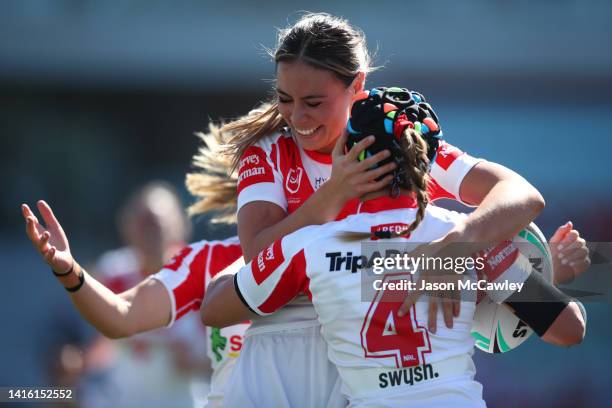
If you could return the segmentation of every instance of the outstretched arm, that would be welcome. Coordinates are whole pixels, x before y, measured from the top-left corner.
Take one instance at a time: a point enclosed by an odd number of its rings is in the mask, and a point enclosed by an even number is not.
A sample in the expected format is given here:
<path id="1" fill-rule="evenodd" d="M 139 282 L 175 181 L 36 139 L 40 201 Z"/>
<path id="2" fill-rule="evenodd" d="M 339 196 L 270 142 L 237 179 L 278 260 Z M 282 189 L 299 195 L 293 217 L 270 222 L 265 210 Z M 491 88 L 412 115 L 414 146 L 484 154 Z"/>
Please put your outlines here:
<path id="1" fill-rule="evenodd" d="M 83 317 L 104 335 L 110 338 L 128 337 L 137 333 L 165 326 L 171 321 L 171 301 L 162 283 L 154 279 L 147 279 L 136 286 L 120 294 L 116 294 L 82 270 L 84 282 L 78 290 L 68 293 L 74 305 Z M 66 288 L 78 287 L 80 280 L 78 275 L 80 268 L 71 254 L 68 239 L 49 205 L 43 201 L 38 201 L 37 206 L 46 226 L 41 225 L 35 215 L 25 203 L 21 206 L 26 225 L 26 232 L 34 246 L 54 272 L 64 276 L 57 276 L 58 281 Z"/>

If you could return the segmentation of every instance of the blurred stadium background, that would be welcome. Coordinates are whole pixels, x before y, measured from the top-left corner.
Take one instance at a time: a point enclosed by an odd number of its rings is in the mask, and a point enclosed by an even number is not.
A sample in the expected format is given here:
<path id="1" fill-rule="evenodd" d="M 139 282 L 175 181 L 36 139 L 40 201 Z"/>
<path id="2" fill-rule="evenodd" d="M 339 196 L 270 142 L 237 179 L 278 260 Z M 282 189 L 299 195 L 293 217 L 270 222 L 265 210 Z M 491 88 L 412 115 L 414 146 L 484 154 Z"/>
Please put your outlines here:
<path id="1" fill-rule="evenodd" d="M 276 0 L 265 2 L 202 0 L 165 1 L 22 0 L 0 2 L 0 161 L 2 180 L 0 247 L 2 306 L 0 317 L 0 386 L 49 385 L 49 353 L 65 339 L 86 339 L 92 334 L 72 310 L 68 299 L 33 252 L 24 234 L 19 204 L 43 198 L 51 202 L 71 239 L 73 252 L 85 265 L 105 250 L 119 245 L 114 222 L 115 213 L 133 187 L 154 178 L 167 180 L 181 190 L 186 206 L 191 200 L 182 183 L 198 144 L 192 132 L 204 129 L 210 120 L 242 115 L 268 93 L 275 69 L 261 46 L 274 47 L 275 29 L 295 20 L 300 10 L 324 11 L 343 16 L 365 31 L 371 50 L 377 50 L 375 64 L 385 67 L 369 77 L 368 86 L 399 85 L 422 91 L 432 103 L 440 117 L 447 139 L 471 154 L 501 163 L 521 173 L 544 194 L 548 205 L 537 223 L 549 237 L 559 224 L 571 219 L 588 241 L 612 241 L 612 170 L 610 156 L 612 149 L 612 3 L 605 0 L 543 0 L 538 2 L 496 0 L 369 2 L 313 0 L 303 4 Z M 485 398 L 491 407 L 608 407 L 612 333 L 609 323 L 610 304 L 587 304 L 590 325 L 583 345 L 565 350 L 532 340 L 512 354 L 493 356 L 476 353 L 478 376 L 483 383 Z M 196 220 L 193 239 L 229 236 L 232 230 L 210 225 L 204 218 Z"/>

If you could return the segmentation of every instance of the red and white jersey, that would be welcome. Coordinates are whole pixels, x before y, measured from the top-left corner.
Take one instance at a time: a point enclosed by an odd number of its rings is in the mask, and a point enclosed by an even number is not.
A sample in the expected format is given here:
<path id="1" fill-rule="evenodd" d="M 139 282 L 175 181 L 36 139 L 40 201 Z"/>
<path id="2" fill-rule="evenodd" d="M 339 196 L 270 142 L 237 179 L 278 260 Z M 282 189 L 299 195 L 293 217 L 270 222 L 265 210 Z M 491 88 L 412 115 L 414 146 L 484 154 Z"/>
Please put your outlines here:
<path id="1" fill-rule="evenodd" d="M 247 149 L 241 158 L 238 167 L 238 210 L 244 205 L 253 201 L 268 201 L 276 204 L 290 214 L 298 208 L 331 176 L 332 158 L 328 155 L 302 149 L 290 133 L 278 133 L 273 136 L 267 137 Z M 446 198 L 460 201 L 459 190 L 462 181 L 471 168 L 480 161 L 446 142 L 442 141 L 438 149 L 435 161 L 431 166 L 430 200 Z M 359 200 L 350 201 L 337 218 L 341 219 L 352 213 Z"/>
<path id="2" fill-rule="evenodd" d="M 343 220 L 319 226 L 306 227 L 275 242 L 235 275 L 236 289 L 248 307 L 258 314 L 264 316 L 274 313 L 300 294 L 306 294 L 312 301 L 322 327 L 321 332 L 328 345 L 330 359 L 337 367 L 343 382 L 343 391 L 349 398 L 352 405 L 401 406 L 443 406 L 484 407 L 481 385 L 473 380 L 475 369 L 471 358 L 474 342 L 470 332 L 475 307 L 474 302 L 462 302 L 460 315 L 456 318 L 452 329 L 445 328 L 439 311 L 438 331 L 434 334 L 427 330 L 427 302 L 417 302 L 408 315 L 399 318 L 397 297 L 388 303 L 389 296 L 398 296 L 397 292 L 378 291 L 367 299 L 363 297 L 362 273 L 355 265 L 367 263 L 362 257 L 362 242 L 347 240 L 346 233 L 370 233 L 395 225 L 399 228 L 414 219 L 416 212 L 413 199 L 406 197 L 394 200 L 387 197 L 368 201 L 361 206 L 359 214 L 351 215 Z M 418 243 L 429 242 L 445 235 L 463 215 L 430 205 L 421 224 L 409 237 L 394 240 L 394 242 Z M 411 274 L 385 276 L 386 280 L 411 279 Z M 407 295 L 407 290 L 399 293 L 401 300 Z M 370 243 L 375 245 L 384 241 L 380 240 Z"/>
<path id="3" fill-rule="evenodd" d="M 172 316 L 168 327 L 172 326 L 175 321 L 181 319 L 192 311 L 199 311 L 206 289 L 212 278 L 220 273 L 230 273 L 234 272 L 244 265 L 241 248 L 237 236 L 221 241 L 201 241 L 188 245 L 181 250 L 156 274 L 151 277 L 158 280 L 167 288 L 172 304 Z M 211 391 L 208 397 L 208 406 L 222 406 L 223 389 L 242 347 L 244 334 L 250 323 L 246 322 L 222 329 L 206 327 L 206 350 L 213 369 L 213 373 L 211 381 Z M 199 316 L 194 315 L 199 320 Z"/>
<path id="4" fill-rule="evenodd" d="M 165 285 L 169 290 L 172 302 L 172 316 L 169 326 L 171 326 L 175 320 L 180 318 L 190 311 L 199 311 L 205 292 L 206 287 L 212 278 L 242 257 L 241 247 L 237 237 L 233 237 L 222 241 L 208 241 L 204 240 L 190 244 L 179 251 L 175 255 L 154 277 Z"/>

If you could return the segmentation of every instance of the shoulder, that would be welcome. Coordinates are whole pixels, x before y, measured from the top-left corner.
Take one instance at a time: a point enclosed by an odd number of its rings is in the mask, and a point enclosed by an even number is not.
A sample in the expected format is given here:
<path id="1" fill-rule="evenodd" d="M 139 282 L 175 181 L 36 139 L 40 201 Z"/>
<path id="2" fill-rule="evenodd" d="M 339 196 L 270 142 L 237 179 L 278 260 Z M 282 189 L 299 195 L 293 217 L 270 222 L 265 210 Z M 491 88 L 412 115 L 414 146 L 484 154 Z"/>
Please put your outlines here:
<path id="1" fill-rule="evenodd" d="M 176 271 L 182 267 L 187 267 L 194 262 L 202 263 L 202 265 L 216 270 L 215 265 L 218 265 L 221 269 L 230 264 L 242 256 L 242 253 L 238 237 L 234 236 L 223 240 L 203 240 L 191 243 L 177 252 L 171 260 L 164 265 L 164 269 L 168 269 Z"/>
<path id="2" fill-rule="evenodd" d="M 280 152 L 286 150 L 288 145 L 295 144 L 292 137 L 282 132 L 275 133 L 264 137 L 246 149 L 242 154 L 238 164 L 238 173 L 241 174 L 247 172 L 251 174 L 253 170 L 262 166 L 278 168 L 277 163 Z"/>
<path id="3" fill-rule="evenodd" d="M 330 222 L 322 225 L 313 225 L 302 228 L 282 238 L 282 252 L 287 257 L 291 257 L 303 251 L 310 254 L 319 252 L 324 249 L 333 242 L 334 246 L 338 244 L 342 233 L 347 229 L 346 220 Z"/>
<path id="4" fill-rule="evenodd" d="M 435 163 L 443 169 L 447 170 L 454 161 L 465 153 L 457 147 L 453 145 L 446 141 L 442 140 L 436 152 Z"/>
<path id="5" fill-rule="evenodd" d="M 240 242 L 238 237 L 237 236 L 233 236 L 228 238 L 220 240 L 206 241 L 199 241 L 202 242 L 206 242 L 211 246 L 215 248 L 230 249 L 237 246 L 239 247 L 240 246 Z"/>
<path id="6" fill-rule="evenodd" d="M 238 164 L 238 208 L 250 201 L 254 201 L 254 196 L 247 197 L 241 193 L 246 189 L 254 185 L 258 186 L 257 200 L 271 201 L 286 209 L 287 205 L 285 201 L 284 192 L 277 190 L 282 186 L 283 172 L 287 165 L 299 159 L 299 149 L 292 136 L 282 132 L 277 132 L 260 140 L 245 150 Z M 265 183 L 274 183 L 274 188 Z M 267 200 L 263 197 L 272 197 Z"/>

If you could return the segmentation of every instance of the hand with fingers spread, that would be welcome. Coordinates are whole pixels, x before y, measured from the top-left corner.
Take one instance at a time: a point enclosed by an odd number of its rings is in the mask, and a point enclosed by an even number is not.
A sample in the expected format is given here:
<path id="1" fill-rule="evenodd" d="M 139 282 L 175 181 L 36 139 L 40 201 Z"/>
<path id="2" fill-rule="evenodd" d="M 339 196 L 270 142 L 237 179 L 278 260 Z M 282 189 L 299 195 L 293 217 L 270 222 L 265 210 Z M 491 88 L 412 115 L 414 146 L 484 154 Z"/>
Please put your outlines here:
<path id="1" fill-rule="evenodd" d="M 568 221 L 567 223 L 559 227 L 549 240 L 549 244 L 553 262 L 553 283 L 556 284 L 568 283 L 587 270 L 591 263 L 588 249 L 586 246 L 586 241 L 582 238 L 577 230 L 573 228 L 572 222 Z"/>
<path id="2" fill-rule="evenodd" d="M 61 225 L 60 225 L 51 208 L 46 202 L 41 200 L 37 202 L 37 207 L 44 221 L 45 226 L 41 225 L 36 216 L 27 204 L 22 204 L 21 208 L 26 224 L 26 233 L 34 246 L 41 255 L 46 263 L 50 266 L 57 276 L 68 276 L 75 263 L 70 251 L 69 243 Z"/>

